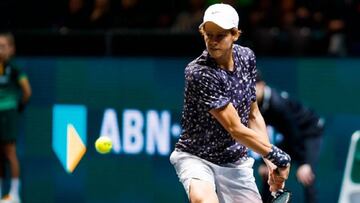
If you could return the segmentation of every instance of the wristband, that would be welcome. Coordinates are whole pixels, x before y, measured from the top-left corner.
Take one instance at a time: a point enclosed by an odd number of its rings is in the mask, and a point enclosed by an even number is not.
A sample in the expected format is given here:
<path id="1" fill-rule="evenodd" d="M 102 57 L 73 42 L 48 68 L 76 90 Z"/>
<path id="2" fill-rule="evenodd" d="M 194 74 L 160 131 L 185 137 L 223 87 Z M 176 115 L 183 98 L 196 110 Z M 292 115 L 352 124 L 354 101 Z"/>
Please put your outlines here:
<path id="1" fill-rule="evenodd" d="M 273 145 L 270 152 L 263 158 L 265 158 L 269 160 L 278 167 L 287 167 L 290 165 L 291 159 L 289 155 L 277 147 Z"/>

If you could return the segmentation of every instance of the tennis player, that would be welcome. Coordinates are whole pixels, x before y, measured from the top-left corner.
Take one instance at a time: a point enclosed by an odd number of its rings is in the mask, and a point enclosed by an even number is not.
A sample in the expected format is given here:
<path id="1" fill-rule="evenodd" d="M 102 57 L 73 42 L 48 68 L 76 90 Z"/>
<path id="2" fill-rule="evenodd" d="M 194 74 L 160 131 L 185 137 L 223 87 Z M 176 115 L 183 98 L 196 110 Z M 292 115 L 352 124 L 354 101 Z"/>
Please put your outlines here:
<path id="1" fill-rule="evenodd" d="M 184 103 L 182 118 L 182 133 L 170 157 L 170 161 L 174 166 L 178 176 L 191 202 L 221 203 L 244 202 L 262 202 L 253 174 L 253 159 L 247 156 L 247 147 L 260 154 L 268 161 L 270 191 L 276 191 L 284 187 L 284 183 L 288 176 L 290 164 L 290 156 L 279 148 L 270 144 L 268 138 L 264 121 L 257 106 L 255 93 L 256 63 L 253 50 L 233 43 L 240 37 L 240 30 L 238 29 L 239 17 L 235 9 L 228 4 L 213 4 L 205 12 L 202 23 L 199 28 L 204 40 L 206 48 L 200 56 L 188 64 L 185 70 L 185 80 Z"/>

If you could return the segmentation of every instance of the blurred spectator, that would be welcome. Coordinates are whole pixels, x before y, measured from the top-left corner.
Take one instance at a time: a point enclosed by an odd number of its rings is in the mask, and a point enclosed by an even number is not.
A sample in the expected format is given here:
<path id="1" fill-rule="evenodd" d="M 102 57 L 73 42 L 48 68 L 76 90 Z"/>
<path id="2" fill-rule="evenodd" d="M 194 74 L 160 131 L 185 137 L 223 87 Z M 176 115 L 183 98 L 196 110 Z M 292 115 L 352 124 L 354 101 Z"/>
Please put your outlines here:
<path id="1" fill-rule="evenodd" d="M 310 29 L 311 31 L 311 38 L 309 44 L 310 44 L 307 48 L 307 54 L 310 55 L 314 56 L 323 55 L 327 52 L 326 43 L 327 45 L 326 36 L 327 31 L 326 20 L 323 11 L 319 10 L 313 9 L 310 15 L 311 15 Z"/>
<path id="2" fill-rule="evenodd" d="M 329 55 L 334 56 L 345 56 L 347 51 L 346 48 L 346 43 L 345 26 L 345 22 L 341 19 L 331 19 L 329 22 L 328 26 L 329 38 L 328 51 Z"/>
<path id="3" fill-rule="evenodd" d="M 64 16 L 63 10 L 64 6 L 64 2 L 62 1 L 37 0 L 36 3 L 34 1 L 18 0 L 14 0 L 16 7 L 11 11 L 16 22 L 16 29 L 23 30 L 44 29 L 44 30 L 48 29 L 52 29 L 55 24 L 58 23 L 60 16 Z"/>
<path id="4" fill-rule="evenodd" d="M 278 14 L 277 19 L 279 27 L 279 34 L 277 37 L 280 54 L 283 55 L 287 53 L 292 53 L 295 55 L 302 55 L 305 53 L 305 49 L 308 45 L 309 38 L 310 32 L 309 28 L 303 27 L 305 25 L 299 24 L 306 22 L 307 14 L 309 16 L 308 11 L 305 7 L 297 8 L 295 0 L 281 0 L 279 6 L 277 14 Z M 300 19 L 297 18 L 300 17 Z"/>
<path id="5" fill-rule="evenodd" d="M 112 11 L 114 15 L 115 20 L 114 21 L 114 27 L 119 28 L 142 28 L 149 27 L 148 23 L 147 22 L 151 21 L 151 17 L 149 16 L 147 11 L 145 10 L 143 6 L 144 6 L 141 2 L 141 0 L 121 0 L 114 2 L 113 10 Z"/>
<path id="6" fill-rule="evenodd" d="M 335 50 L 337 56 L 345 53 L 343 43 L 344 36 L 336 34 L 339 30 L 337 24 L 331 23 L 332 26 L 328 26 L 327 17 L 333 13 L 332 11 L 323 12 L 327 9 L 334 10 L 329 8 L 330 6 L 320 0 L 315 2 L 311 1 L 281 0 L 275 5 L 272 0 L 260 0 L 255 5 L 250 14 L 249 25 L 251 29 L 251 40 L 256 51 L 261 54 L 270 55 L 279 55 L 283 56 L 292 55 L 302 56 L 311 55 L 325 55 L 330 50 Z M 346 11 L 340 7 L 336 13 L 342 13 Z"/>
<path id="7" fill-rule="evenodd" d="M 86 27 L 88 23 L 87 21 L 89 14 L 88 10 L 86 9 L 84 0 L 69 0 L 68 2 L 67 9 L 60 26 L 62 30 L 67 29 L 81 29 L 86 28 Z"/>
<path id="8" fill-rule="evenodd" d="M 257 54 L 261 55 L 266 53 L 270 53 L 275 51 L 275 36 L 277 36 L 279 32 L 279 29 L 275 27 L 275 17 L 274 6 L 271 0 L 258 0 L 253 6 L 253 8 L 249 18 L 249 28 L 248 35 L 253 44 L 253 46 Z"/>
<path id="9" fill-rule="evenodd" d="M 205 6 L 205 0 L 188 0 L 188 5 L 186 9 L 179 13 L 177 17 L 176 18 L 175 22 L 171 28 L 175 31 L 193 31 L 197 30 L 200 24 L 201 24 Z"/>
<path id="10" fill-rule="evenodd" d="M 89 28 L 92 29 L 109 29 L 112 24 L 112 17 L 110 11 L 110 0 L 94 0 L 93 6 L 89 16 L 88 23 L 89 21 Z"/>
<path id="11" fill-rule="evenodd" d="M 45 29 L 52 29 L 54 25 L 62 31 L 66 31 L 70 29 L 153 29 L 170 30 L 178 32 L 190 30 L 197 26 L 201 20 L 200 13 L 206 5 L 222 2 L 232 5 L 238 12 L 240 16 L 240 29 L 247 31 L 242 34 L 241 43 L 245 42 L 249 46 L 259 55 L 280 56 L 345 56 L 349 54 L 360 54 L 360 30 L 355 26 L 349 27 L 349 22 L 356 22 L 360 15 L 360 1 L 319 0 L 198 0 L 179 1 L 171 0 L 158 0 L 154 1 L 140 0 L 74 0 L 52 1 L 41 0 L 36 4 L 23 0 L 3 0 L 0 4 L 0 8 L 4 11 L 0 13 L 0 20 L 3 28 L 13 28 L 22 30 Z M 66 12 L 62 11 L 66 2 Z M 21 17 L 15 13 L 22 13 Z"/>
<path id="12" fill-rule="evenodd" d="M 151 5 L 147 4 L 147 7 L 154 10 L 152 11 L 155 12 L 155 13 L 153 25 L 157 28 L 171 28 L 172 24 L 173 24 L 178 12 L 179 12 L 176 7 L 177 5 L 174 1 L 162 0 L 158 0 L 157 4 L 153 4 L 155 3 L 151 1 Z M 162 6 L 157 6 L 160 5 Z"/>
<path id="13" fill-rule="evenodd" d="M 2 29 L 9 29 L 13 27 L 14 19 L 13 15 L 15 14 L 11 11 L 13 11 L 15 7 L 14 2 L 13 0 L 1 0 L 0 3 L 1 12 L 0 13 L 0 22 Z"/>
<path id="14" fill-rule="evenodd" d="M 349 46 L 349 50 L 350 50 L 352 54 L 360 55 L 360 26 L 351 26 L 351 30 L 348 30 L 348 36 L 349 38 L 347 44 Z M 348 6 L 350 9 L 349 13 L 349 17 L 347 18 L 347 22 L 360 22 L 360 1 L 354 1 L 353 4 Z"/>

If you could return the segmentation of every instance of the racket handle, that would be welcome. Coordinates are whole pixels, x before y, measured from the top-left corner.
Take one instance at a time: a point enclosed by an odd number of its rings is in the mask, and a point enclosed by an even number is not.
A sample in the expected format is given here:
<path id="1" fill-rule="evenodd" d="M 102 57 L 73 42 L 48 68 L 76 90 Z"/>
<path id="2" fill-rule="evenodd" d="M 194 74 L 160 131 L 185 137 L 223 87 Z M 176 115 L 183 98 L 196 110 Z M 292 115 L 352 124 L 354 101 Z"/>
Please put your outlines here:
<path id="1" fill-rule="evenodd" d="M 278 193 L 281 193 L 285 191 L 283 189 L 279 189 L 279 190 L 275 192 L 271 192 L 271 195 L 274 197 L 276 197 Z"/>

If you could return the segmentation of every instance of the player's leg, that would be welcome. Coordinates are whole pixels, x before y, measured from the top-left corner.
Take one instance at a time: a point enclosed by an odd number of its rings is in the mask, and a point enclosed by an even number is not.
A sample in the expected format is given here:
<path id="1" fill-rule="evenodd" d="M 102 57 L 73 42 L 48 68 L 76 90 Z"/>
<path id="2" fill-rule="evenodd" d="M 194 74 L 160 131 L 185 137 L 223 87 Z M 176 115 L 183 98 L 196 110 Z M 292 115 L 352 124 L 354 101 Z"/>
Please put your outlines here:
<path id="1" fill-rule="evenodd" d="M 207 163 L 207 162 L 197 157 L 185 152 L 174 151 L 170 157 L 170 162 L 173 164 L 180 181 L 182 183 L 190 201 L 193 203 L 203 202 L 210 203 L 218 203 L 218 199 L 216 193 L 214 175 L 212 170 Z"/>
<path id="2" fill-rule="evenodd" d="M 212 165 L 214 173 L 215 173 L 217 194 L 220 203 L 236 202 L 241 202 L 262 203 L 261 197 L 257 187 L 253 173 L 253 169 L 254 159 L 250 158 L 245 158 L 235 163 L 231 164 L 227 164 L 224 166 Z"/>
<path id="3" fill-rule="evenodd" d="M 4 145 L 4 153 L 5 157 L 8 161 L 10 165 L 10 169 L 11 177 L 14 178 L 18 178 L 20 175 L 20 169 L 19 162 L 16 151 L 16 146 L 15 142 L 11 142 Z"/>
<path id="4" fill-rule="evenodd" d="M 19 162 L 16 151 L 16 146 L 15 142 L 10 142 L 12 143 L 5 144 L 4 147 L 4 154 L 9 163 L 11 177 L 10 188 L 9 192 L 10 196 L 14 198 L 19 199 L 19 192 L 20 182 L 19 184 L 20 169 Z"/>
<path id="5" fill-rule="evenodd" d="M 190 180 L 189 193 L 189 198 L 191 203 L 219 203 L 218 198 L 214 188 L 213 184 L 206 181 L 200 180 L 194 178 Z"/>
<path id="6" fill-rule="evenodd" d="M 12 202 L 20 202 L 19 192 L 20 188 L 20 182 L 19 178 L 20 174 L 20 166 L 19 161 L 17 155 L 16 146 L 16 142 L 18 135 L 18 114 L 16 110 L 8 110 L 1 113 L 2 124 L 5 126 L 1 128 L 3 148 L 4 157 L 9 164 L 10 173 L 11 177 L 10 182 L 10 187 L 8 199 Z"/>
<path id="7" fill-rule="evenodd" d="M 3 184 L 5 180 L 5 171 L 6 163 L 7 161 L 4 153 L 5 151 L 5 145 L 8 141 L 9 137 L 8 131 L 9 125 L 8 119 L 8 115 L 7 111 L 0 111 L 0 189 L 1 195 L 0 193 L 0 198 L 1 200 L 4 195 L 5 197 L 5 192 L 3 189 Z"/>

